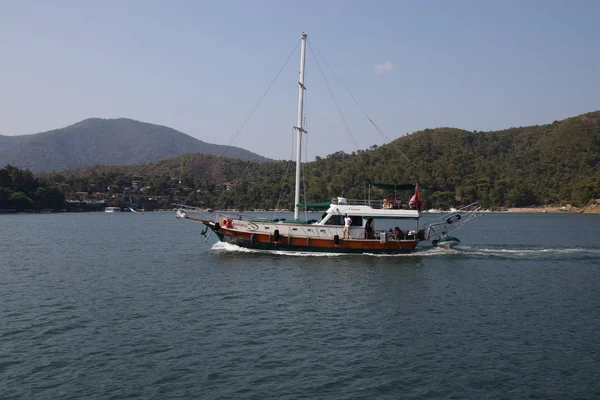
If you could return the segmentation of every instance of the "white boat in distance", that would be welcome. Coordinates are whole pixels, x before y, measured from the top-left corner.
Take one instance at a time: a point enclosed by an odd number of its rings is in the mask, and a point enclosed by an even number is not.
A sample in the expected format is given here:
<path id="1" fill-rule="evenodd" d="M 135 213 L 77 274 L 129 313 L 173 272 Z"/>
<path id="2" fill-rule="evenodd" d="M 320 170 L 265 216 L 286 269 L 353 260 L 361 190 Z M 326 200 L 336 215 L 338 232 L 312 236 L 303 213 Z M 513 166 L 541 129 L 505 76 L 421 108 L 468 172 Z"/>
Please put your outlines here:
<path id="1" fill-rule="evenodd" d="M 110 213 L 121 212 L 121 211 L 120 207 L 106 207 L 104 211 L 108 213 Z"/>

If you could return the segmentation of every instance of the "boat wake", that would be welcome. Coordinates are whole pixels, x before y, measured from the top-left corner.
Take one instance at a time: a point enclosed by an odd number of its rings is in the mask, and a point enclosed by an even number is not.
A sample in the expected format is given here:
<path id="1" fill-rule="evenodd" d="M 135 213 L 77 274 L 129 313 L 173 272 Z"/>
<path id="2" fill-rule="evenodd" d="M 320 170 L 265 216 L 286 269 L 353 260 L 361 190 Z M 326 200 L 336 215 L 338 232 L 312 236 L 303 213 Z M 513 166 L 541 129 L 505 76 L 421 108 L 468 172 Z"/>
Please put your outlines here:
<path id="1" fill-rule="evenodd" d="M 358 256 L 377 257 L 458 257 L 493 258 L 543 260 L 564 259 L 600 259 L 600 248 L 538 248 L 516 246 L 512 247 L 468 246 L 458 246 L 451 249 L 445 249 L 438 247 L 427 247 L 417 248 L 414 252 L 397 254 L 375 254 L 371 253 L 353 254 L 330 253 L 279 251 L 250 249 L 223 242 L 218 242 L 212 246 L 212 250 L 222 252 L 267 254 L 283 256 L 306 257 L 354 257 Z"/>
<path id="2" fill-rule="evenodd" d="M 224 242 L 218 242 L 212 246 L 212 250 L 239 253 L 251 253 L 262 254 L 277 255 L 288 256 L 311 257 L 331 257 L 342 256 L 345 254 L 333 253 L 329 253 L 303 252 L 281 251 L 266 250 L 252 249 L 245 248 L 232 244 Z"/>
<path id="3" fill-rule="evenodd" d="M 465 256 L 484 257 L 493 257 L 511 259 L 526 259 L 537 260 L 544 259 L 548 260 L 557 259 L 600 259 L 600 248 L 586 248 L 582 247 L 568 248 L 523 247 L 519 246 L 509 247 L 506 248 L 498 246 L 494 247 L 460 246 L 452 250 L 447 250 L 445 254 L 453 254 Z"/>
<path id="4" fill-rule="evenodd" d="M 322 252 L 307 252 L 285 251 L 262 250 L 245 248 L 232 244 L 224 242 L 218 242 L 212 246 L 212 250 L 228 252 L 265 254 L 300 257 L 354 257 L 359 256 L 382 257 L 417 257 L 442 255 L 449 254 L 446 250 L 436 247 L 430 247 L 417 250 L 411 253 L 389 254 L 375 254 L 371 253 L 353 254 L 342 253 Z"/>
<path id="5" fill-rule="evenodd" d="M 362 253 L 366 256 L 377 257 L 420 257 L 439 256 L 443 256 L 448 254 L 448 250 L 437 247 L 425 247 L 421 248 L 417 248 L 415 251 L 408 253 L 388 254 L 384 254 Z"/>

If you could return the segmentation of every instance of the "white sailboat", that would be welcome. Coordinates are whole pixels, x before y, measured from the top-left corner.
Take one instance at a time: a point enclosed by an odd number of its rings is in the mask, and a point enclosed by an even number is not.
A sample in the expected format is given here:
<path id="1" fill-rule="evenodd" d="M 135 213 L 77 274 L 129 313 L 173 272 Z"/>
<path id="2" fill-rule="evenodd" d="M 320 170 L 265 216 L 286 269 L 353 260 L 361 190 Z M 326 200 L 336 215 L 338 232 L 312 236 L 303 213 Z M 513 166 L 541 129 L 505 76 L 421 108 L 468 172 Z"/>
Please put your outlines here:
<path id="1" fill-rule="evenodd" d="M 307 35 L 303 32 L 301 40 L 300 71 L 298 85 L 298 109 L 296 130 L 297 134 L 294 209 L 294 219 L 262 219 L 242 217 L 232 217 L 217 214 L 210 218 L 189 216 L 195 211 L 203 211 L 198 208 L 178 205 L 177 217 L 181 219 L 183 210 L 190 212 L 182 219 L 200 222 L 213 232 L 223 242 L 234 244 L 241 247 L 271 251 L 348 253 L 361 253 L 390 254 L 411 252 L 415 250 L 419 242 L 425 238 L 425 232 L 419 225 L 421 204 L 417 184 L 372 184 L 377 187 L 390 190 L 410 190 L 415 192 L 411 202 L 414 208 L 406 207 L 393 199 L 371 200 L 357 200 L 340 197 L 329 202 L 305 204 L 300 204 L 301 152 L 302 135 L 306 132 L 303 125 L 304 97 L 304 81 Z M 304 221 L 298 219 L 300 207 L 326 210 L 320 219 Z M 396 220 L 406 231 L 377 229 L 378 220 Z"/>

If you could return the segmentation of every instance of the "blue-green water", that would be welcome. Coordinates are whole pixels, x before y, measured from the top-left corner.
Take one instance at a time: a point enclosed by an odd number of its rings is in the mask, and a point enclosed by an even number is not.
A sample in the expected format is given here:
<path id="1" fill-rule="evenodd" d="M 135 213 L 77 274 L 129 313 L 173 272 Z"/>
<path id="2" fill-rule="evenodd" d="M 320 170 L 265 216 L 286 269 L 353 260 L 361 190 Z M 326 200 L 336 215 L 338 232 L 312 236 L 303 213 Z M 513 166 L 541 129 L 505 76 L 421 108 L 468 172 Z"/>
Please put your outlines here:
<path id="1" fill-rule="evenodd" d="M 292 256 L 247 252 L 214 245 L 214 236 L 204 245 L 199 224 L 177 221 L 168 213 L 125 214 L 90 213 L 86 214 L 0 215 L 0 399 L 285 399 L 308 398 L 371 399 L 375 398 L 450 399 L 600 399 L 600 216 L 545 214 L 489 214 L 457 233 L 463 244 L 455 251 L 425 249 L 405 256 Z"/>

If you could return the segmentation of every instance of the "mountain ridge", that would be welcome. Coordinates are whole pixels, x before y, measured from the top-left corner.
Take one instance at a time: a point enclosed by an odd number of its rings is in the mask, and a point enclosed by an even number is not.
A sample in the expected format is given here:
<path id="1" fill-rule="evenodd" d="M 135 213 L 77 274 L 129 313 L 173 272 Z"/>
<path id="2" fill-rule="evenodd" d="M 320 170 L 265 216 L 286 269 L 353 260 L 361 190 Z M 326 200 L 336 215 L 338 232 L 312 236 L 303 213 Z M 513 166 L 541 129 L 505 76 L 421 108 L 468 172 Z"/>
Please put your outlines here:
<path id="1" fill-rule="evenodd" d="M 208 143 L 166 126 L 139 121 L 127 118 L 104 119 L 100 118 L 89 118 L 64 127 L 28 135 L 12 136 L 0 136 L 0 166 L 8 164 L 35 172 L 45 172 L 71 169 L 89 165 L 126 165 L 150 163 L 162 159 L 190 153 L 217 155 L 245 160 L 268 161 L 267 158 L 238 147 Z"/>
<path id="2" fill-rule="evenodd" d="M 483 207 L 524 207 L 568 203 L 583 207 L 592 199 L 600 198 L 600 110 L 546 124 L 486 132 L 467 131 L 455 128 L 426 129 L 395 139 L 392 143 L 348 154 L 340 151 L 304 164 L 303 169 L 303 185 L 306 201 L 323 201 L 339 196 L 358 199 L 367 197 L 367 182 L 399 183 L 418 182 L 426 208 L 447 208 L 479 201 Z M 196 154 L 174 157 L 150 164 L 121 167 L 87 167 L 56 174 L 48 178 L 80 192 L 92 187 L 112 186 L 113 182 L 131 180 L 133 176 L 144 176 L 151 188 L 147 195 L 172 197 L 175 202 L 183 202 L 193 191 L 192 204 L 212 207 L 269 209 L 292 205 L 294 184 L 290 161 L 275 161 L 264 163 L 249 163 L 233 159 L 215 161 L 214 157 Z M 167 193 L 162 189 L 172 186 L 172 182 L 179 182 L 175 193 Z M 373 190 L 373 198 L 390 194 Z"/>

